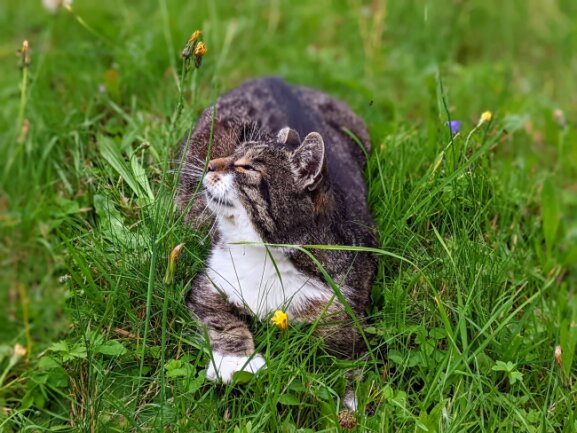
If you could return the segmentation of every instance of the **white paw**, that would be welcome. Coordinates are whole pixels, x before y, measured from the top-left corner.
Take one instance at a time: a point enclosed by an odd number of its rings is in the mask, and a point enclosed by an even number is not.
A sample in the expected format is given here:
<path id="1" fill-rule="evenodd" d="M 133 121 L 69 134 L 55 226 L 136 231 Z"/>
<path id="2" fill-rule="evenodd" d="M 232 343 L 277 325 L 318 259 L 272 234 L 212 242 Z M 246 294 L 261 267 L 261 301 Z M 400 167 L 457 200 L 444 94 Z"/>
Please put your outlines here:
<path id="1" fill-rule="evenodd" d="M 352 390 L 348 390 L 344 398 L 343 402 L 345 407 L 350 410 L 354 412 L 356 412 L 358 407 L 358 402 L 354 391 Z"/>
<path id="2" fill-rule="evenodd" d="M 250 357 L 245 356 L 225 355 L 218 352 L 213 352 L 213 356 L 207 366 L 207 379 L 214 381 L 221 381 L 224 383 L 231 383 L 233 373 L 240 371 L 245 371 L 255 373 L 262 368 L 265 367 L 265 361 L 261 354 L 255 354 Z"/>

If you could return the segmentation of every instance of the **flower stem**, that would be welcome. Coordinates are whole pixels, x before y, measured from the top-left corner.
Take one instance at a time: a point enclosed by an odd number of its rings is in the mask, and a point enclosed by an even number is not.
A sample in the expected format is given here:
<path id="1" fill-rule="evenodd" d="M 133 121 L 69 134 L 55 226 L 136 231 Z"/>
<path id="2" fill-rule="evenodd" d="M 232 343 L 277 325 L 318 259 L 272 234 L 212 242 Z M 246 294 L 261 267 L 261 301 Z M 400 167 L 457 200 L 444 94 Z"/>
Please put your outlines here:
<path id="1" fill-rule="evenodd" d="M 29 316 L 29 299 L 27 295 L 26 289 L 23 283 L 20 283 L 18 286 L 21 302 L 23 319 L 25 327 L 25 333 L 27 345 L 27 360 L 29 360 L 31 353 L 32 347 L 32 343 L 30 331 Z"/>
<path id="2" fill-rule="evenodd" d="M 28 75 L 28 71 L 29 67 L 27 63 L 22 66 L 22 77 L 20 98 L 19 109 L 17 121 L 17 128 L 19 129 L 22 127 L 24 119 L 24 115 L 27 103 L 27 93 Z"/>
<path id="3" fill-rule="evenodd" d="M 112 41 L 103 35 L 99 33 L 92 27 L 81 17 L 72 10 L 71 6 L 67 5 L 63 5 L 62 7 L 68 11 L 76 20 L 83 28 L 93 35 L 102 40 L 112 45 Z"/>

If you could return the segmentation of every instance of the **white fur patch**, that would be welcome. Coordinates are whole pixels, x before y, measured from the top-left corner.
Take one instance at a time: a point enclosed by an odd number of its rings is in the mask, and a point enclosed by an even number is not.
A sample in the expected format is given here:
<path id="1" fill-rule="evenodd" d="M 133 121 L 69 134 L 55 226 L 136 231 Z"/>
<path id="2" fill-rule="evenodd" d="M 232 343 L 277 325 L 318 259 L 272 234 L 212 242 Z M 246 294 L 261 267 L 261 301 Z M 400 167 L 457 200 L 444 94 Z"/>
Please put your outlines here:
<path id="1" fill-rule="evenodd" d="M 233 373 L 240 371 L 245 371 L 255 373 L 267 365 L 261 354 L 256 354 L 251 357 L 243 356 L 225 355 L 218 352 L 213 352 L 213 357 L 209 362 L 207 366 L 207 379 L 214 381 L 221 381 L 224 383 L 230 383 L 232 380 Z"/>
<path id="2" fill-rule="evenodd" d="M 348 390 L 344 398 L 344 399 L 343 403 L 346 408 L 354 412 L 356 412 L 358 407 L 358 401 L 356 397 L 355 392 L 352 390 Z"/>
<path id="3" fill-rule="evenodd" d="M 203 184 L 207 191 L 207 205 L 215 215 L 232 216 L 235 214 L 235 207 L 231 207 L 226 204 L 235 204 L 238 200 L 233 185 L 233 173 L 223 174 L 210 172 L 204 177 Z"/>

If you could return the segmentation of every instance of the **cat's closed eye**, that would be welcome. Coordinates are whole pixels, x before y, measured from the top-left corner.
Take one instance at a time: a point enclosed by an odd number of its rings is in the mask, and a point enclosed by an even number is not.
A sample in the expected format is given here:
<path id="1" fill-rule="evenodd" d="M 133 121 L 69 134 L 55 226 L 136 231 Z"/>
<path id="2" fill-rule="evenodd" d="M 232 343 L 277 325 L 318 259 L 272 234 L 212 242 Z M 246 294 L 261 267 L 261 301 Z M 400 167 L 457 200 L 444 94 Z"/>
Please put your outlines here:
<path id="1" fill-rule="evenodd" d="M 240 164 L 234 164 L 234 168 L 238 170 L 244 171 L 259 172 L 259 170 L 254 166 L 250 164 L 247 164 L 244 163 Z"/>

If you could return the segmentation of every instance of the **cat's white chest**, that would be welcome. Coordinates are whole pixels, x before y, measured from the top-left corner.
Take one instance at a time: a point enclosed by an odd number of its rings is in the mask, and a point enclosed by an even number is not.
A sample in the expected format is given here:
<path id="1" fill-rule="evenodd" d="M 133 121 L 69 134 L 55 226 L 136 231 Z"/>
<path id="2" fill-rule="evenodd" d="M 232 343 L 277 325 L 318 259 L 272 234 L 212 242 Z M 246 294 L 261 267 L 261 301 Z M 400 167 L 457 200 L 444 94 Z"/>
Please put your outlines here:
<path id="1" fill-rule="evenodd" d="M 240 307 L 244 307 L 262 319 L 278 309 L 283 309 L 289 313 L 303 307 L 306 301 L 326 298 L 326 290 L 321 283 L 302 274 L 288 259 L 269 248 L 269 253 L 264 247 L 248 245 L 226 245 L 215 249 L 211 255 L 207 272 L 208 276 L 221 292 L 226 294 L 230 302 Z"/>
<path id="2" fill-rule="evenodd" d="M 289 259 L 278 250 L 257 245 L 231 245 L 231 242 L 262 242 L 250 226 L 237 227 L 233 239 L 214 247 L 208 260 L 207 275 L 219 291 L 225 294 L 231 303 L 250 311 L 258 317 L 264 319 L 278 309 L 284 309 L 291 316 L 292 312 L 304 307 L 309 300 L 329 300 L 328 288 L 325 284 L 300 272 Z"/>

